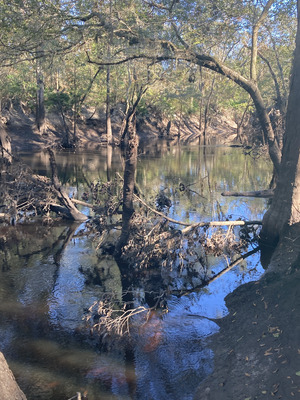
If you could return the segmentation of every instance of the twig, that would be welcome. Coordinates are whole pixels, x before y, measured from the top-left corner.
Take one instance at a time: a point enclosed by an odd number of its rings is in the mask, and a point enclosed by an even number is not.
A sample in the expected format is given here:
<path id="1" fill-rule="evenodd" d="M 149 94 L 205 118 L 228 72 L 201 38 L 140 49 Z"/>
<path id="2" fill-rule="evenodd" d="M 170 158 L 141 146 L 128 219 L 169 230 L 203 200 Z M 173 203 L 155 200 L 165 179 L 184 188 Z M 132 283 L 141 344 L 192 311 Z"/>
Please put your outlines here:
<path id="1" fill-rule="evenodd" d="M 254 254 L 260 250 L 259 246 L 244 254 L 239 257 L 218 273 L 211 278 L 209 279 L 197 286 L 192 289 L 180 293 L 179 296 L 184 296 L 189 294 L 190 293 L 209 285 L 210 284 L 216 280 L 229 271 L 241 262 L 253 254 Z M 174 291 L 170 292 L 174 294 Z"/>

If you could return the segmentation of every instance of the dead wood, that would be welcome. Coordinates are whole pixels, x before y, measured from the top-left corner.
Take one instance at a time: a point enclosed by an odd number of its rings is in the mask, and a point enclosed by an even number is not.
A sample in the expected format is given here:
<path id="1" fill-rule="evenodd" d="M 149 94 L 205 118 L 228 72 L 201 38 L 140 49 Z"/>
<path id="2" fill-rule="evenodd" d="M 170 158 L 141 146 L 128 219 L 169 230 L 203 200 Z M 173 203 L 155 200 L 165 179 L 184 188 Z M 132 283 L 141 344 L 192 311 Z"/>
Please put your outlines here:
<path id="1" fill-rule="evenodd" d="M 237 220 L 235 221 L 220 221 L 202 222 L 191 224 L 182 230 L 181 233 L 184 234 L 188 233 L 191 230 L 198 227 L 210 227 L 227 226 L 231 227 L 232 226 L 241 226 L 258 225 L 262 225 L 262 221 L 251 221 Z"/>
<path id="2" fill-rule="evenodd" d="M 180 221 L 174 219 L 169 217 L 163 213 L 154 209 L 154 208 L 148 205 L 145 201 L 135 194 L 134 193 L 134 198 L 151 211 L 169 221 L 175 223 L 179 225 L 186 226 L 186 228 L 182 229 L 180 233 L 185 234 L 187 233 L 191 230 L 198 227 L 206 227 L 229 226 L 236 226 L 257 225 L 261 225 L 263 221 L 254 220 L 256 221 L 245 221 L 241 220 L 231 221 L 221 221 L 201 222 L 193 224 L 192 224 Z"/>
<path id="3" fill-rule="evenodd" d="M 68 211 L 63 215 L 67 218 L 76 221 L 85 221 L 89 218 L 78 210 L 65 192 L 60 184 L 57 173 L 57 168 L 55 159 L 53 151 L 49 147 L 48 151 L 50 159 L 51 168 L 52 174 L 52 181 L 53 189 L 55 193 L 59 200 L 62 204 Z"/>
<path id="4" fill-rule="evenodd" d="M 94 209 L 94 205 L 83 201 L 77 199 L 71 198 L 71 201 L 75 204 L 83 205 L 84 206 L 92 209 L 93 207 Z"/>
<path id="5" fill-rule="evenodd" d="M 270 189 L 265 189 L 267 190 L 251 191 L 240 192 L 230 191 L 226 191 L 220 194 L 223 196 L 227 196 L 246 197 L 267 198 L 269 198 L 273 197 L 274 193 L 274 190 Z"/>
<path id="6" fill-rule="evenodd" d="M 201 285 L 196 286 L 191 289 L 183 291 L 180 292 L 179 296 L 184 296 L 195 291 L 207 286 L 228 272 L 244 260 L 250 256 L 256 253 L 260 250 L 260 247 L 257 247 L 252 250 L 244 254 L 240 255 L 237 259 L 230 263 L 223 269 L 218 273 L 205 281 L 202 282 Z M 172 294 L 176 294 L 176 291 L 172 291 Z"/>

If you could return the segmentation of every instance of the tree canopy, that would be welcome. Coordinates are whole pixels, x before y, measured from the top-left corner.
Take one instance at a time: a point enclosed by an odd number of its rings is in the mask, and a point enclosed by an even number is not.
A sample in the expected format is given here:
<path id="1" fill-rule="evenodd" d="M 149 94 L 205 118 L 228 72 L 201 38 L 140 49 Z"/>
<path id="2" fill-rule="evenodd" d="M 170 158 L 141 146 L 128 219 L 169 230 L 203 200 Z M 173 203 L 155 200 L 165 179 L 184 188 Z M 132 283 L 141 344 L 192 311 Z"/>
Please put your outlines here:
<path id="1" fill-rule="evenodd" d="M 157 1 L 145 0 L 61 1 L 13 0 L 8 3 L 0 1 L 0 22 L 1 76 L 0 95 L 2 102 L 18 98 L 35 109 L 37 87 L 45 97 L 45 105 L 52 106 L 54 98 L 64 99 L 64 106 L 79 114 L 82 106 L 104 107 L 109 89 L 111 104 L 134 102 L 138 96 L 137 86 L 148 87 L 138 105 L 145 111 L 150 104 L 171 120 L 178 113 L 193 113 L 198 115 L 204 103 L 216 111 L 228 110 L 241 116 L 249 102 L 249 96 L 259 118 L 264 138 L 268 142 L 270 156 L 277 171 L 281 160 L 280 143 L 269 117 L 269 110 L 274 107 L 285 113 L 296 27 L 296 1 L 269 1 L 244 0 L 233 1 L 215 0 L 211 1 L 199 0 L 167 0 Z M 216 84 L 216 75 L 205 72 L 209 70 L 229 79 Z M 211 101 L 210 88 L 221 93 Z M 107 71 L 108 65 L 110 83 L 107 87 Z"/>

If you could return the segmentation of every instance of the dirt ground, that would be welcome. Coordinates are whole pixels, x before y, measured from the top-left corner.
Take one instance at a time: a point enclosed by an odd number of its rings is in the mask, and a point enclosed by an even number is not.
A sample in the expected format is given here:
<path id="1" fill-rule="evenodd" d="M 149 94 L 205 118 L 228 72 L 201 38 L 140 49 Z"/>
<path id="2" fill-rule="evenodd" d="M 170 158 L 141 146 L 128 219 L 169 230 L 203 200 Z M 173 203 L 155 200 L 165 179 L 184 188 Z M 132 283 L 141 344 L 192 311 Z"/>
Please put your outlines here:
<path id="1" fill-rule="evenodd" d="M 276 249 L 268 269 L 260 281 L 249 283 L 240 287 L 228 296 L 226 300 L 230 314 L 219 322 L 220 332 L 210 339 L 210 345 L 214 353 L 215 364 L 213 373 L 200 385 L 194 398 L 196 400 L 216 400 L 293 399 L 300 399 L 300 256 L 300 228 L 296 226 L 293 231 L 287 232 L 282 242 Z"/>

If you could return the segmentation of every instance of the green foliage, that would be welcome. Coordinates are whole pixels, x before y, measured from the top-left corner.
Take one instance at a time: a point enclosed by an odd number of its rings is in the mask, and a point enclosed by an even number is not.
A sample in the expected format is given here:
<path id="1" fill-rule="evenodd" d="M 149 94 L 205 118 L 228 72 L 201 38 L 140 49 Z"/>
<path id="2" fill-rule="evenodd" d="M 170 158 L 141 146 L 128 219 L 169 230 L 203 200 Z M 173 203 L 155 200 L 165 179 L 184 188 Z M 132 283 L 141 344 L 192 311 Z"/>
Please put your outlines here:
<path id="1" fill-rule="evenodd" d="M 172 50 L 189 48 L 193 51 L 215 57 L 245 77 L 249 77 L 251 34 L 253 25 L 261 13 L 266 1 L 256 4 L 239 0 L 215 0 L 211 1 L 189 0 L 184 1 L 158 0 L 152 3 L 141 0 L 102 1 L 80 0 L 59 2 L 47 0 L 42 2 L 35 0 L 22 1 L 13 0 L 8 3 L 0 0 L 0 58 L 2 69 L 0 96 L 9 99 L 20 98 L 33 107 L 36 95 L 36 70 L 38 65 L 42 72 L 45 88 L 45 105 L 50 108 L 60 105 L 65 111 L 74 108 L 80 113 L 80 106 L 103 107 L 106 99 L 106 66 L 98 72 L 99 64 L 118 63 L 110 68 L 111 106 L 121 103 L 133 103 L 140 88 L 149 87 L 138 107 L 139 115 L 146 115 L 150 105 L 171 120 L 175 114 L 198 114 L 209 100 L 211 109 L 242 113 L 248 101 L 248 95 L 224 78 L 198 69 L 193 62 L 184 62 L 172 57 Z M 286 97 L 293 51 L 296 26 L 295 11 L 295 1 L 284 1 L 274 5 L 260 30 L 258 46 L 270 64 L 277 78 L 282 97 Z M 274 80 L 266 63 L 259 58 L 257 64 L 259 87 L 267 107 L 273 105 L 276 97 Z M 167 57 L 161 63 L 155 61 L 156 55 Z M 139 59 L 139 54 L 145 54 L 146 58 Z M 127 58 L 131 60 L 126 64 L 121 62 Z M 213 91 L 210 97 L 213 79 Z"/>
<path id="2" fill-rule="evenodd" d="M 47 91 L 46 93 L 45 100 L 45 104 L 50 108 L 48 109 L 56 110 L 58 109 L 63 111 L 67 111 L 71 109 L 72 105 L 71 97 L 68 93 L 60 92 Z"/>

